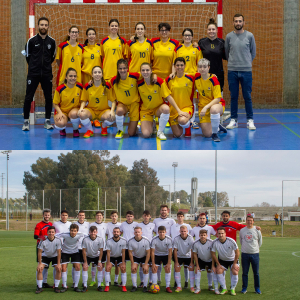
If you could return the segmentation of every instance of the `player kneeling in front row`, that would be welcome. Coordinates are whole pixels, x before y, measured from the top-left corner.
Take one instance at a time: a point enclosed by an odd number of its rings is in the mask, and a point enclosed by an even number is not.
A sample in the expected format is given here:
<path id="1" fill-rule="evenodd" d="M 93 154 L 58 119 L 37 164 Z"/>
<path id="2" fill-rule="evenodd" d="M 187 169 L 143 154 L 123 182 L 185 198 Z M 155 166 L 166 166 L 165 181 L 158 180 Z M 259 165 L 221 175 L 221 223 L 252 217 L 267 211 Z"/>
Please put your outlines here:
<path id="1" fill-rule="evenodd" d="M 175 279 L 177 286 L 175 292 L 182 292 L 181 283 L 181 275 L 180 273 L 182 265 L 189 270 L 190 280 L 190 289 L 194 294 L 194 279 L 195 281 L 194 267 L 192 251 L 192 247 L 194 242 L 194 240 L 192 236 L 188 234 L 188 230 L 187 226 L 183 225 L 180 228 L 180 235 L 176 236 L 173 243 L 174 251 L 174 259 L 175 275 Z"/>
<path id="2" fill-rule="evenodd" d="M 203 229 L 201 229 L 199 233 L 200 239 L 194 242 L 192 249 L 196 268 L 195 269 L 195 277 L 196 289 L 194 293 L 196 294 L 200 293 L 201 290 L 200 285 L 201 275 L 202 271 L 203 271 L 207 270 L 208 286 L 209 291 L 214 291 L 213 287 L 212 286 L 212 279 L 213 275 L 211 270 L 212 268 L 212 264 L 211 247 L 213 242 L 212 240 L 207 238 L 207 230 Z"/>
<path id="3" fill-rule="evenodd" d="M 94 132 L 90 120 L 102 120 L 102 128 L 101 135 L 106 136 L 107 134 L 107 126 L 112 125 L 115 121 L 115 117 L 116 97 L 114 91 L 109 82 L 104 81 L 103 69 L 99 66 L 95 66 L 92 70 L 92 84 L 87 83 L 84 87 L 82 94 L 81 101 L 81 105 L 78 114 L 80 118 L 82 124 L 86 127 L 87 131 L 84 135 L 84 138 L 89 138 L 94 135 Z M 108 103 L 109 99 L 112 103 L 111 109 L 108 104 Z"/>
<path id="4" fill-rule="evenodd" d="M 143 292 L 148 292 L 147 287 L 149 276 L 149 271 L 150 249 L 150 241 L 146 237 L 142 236 L 142 228 L 137 226 L 134 230 L 134 237 L 128 241 L 128 250 L 129 256 L 131 263 L 131 277 L 133 285 L 131 292 L 137 292 L 137 270 L 139 265 L 142 264 L 143 276 Z"/>
<path id="5" fill-rule="evenodd" d="M 113 237 L 107 240 L 106 246 L 107 252 L 106 268 L 105 277 L 105 282 L 106 286 L 104 291 L 109 292 L 110 273 L 112 266 L 116 266 L 115 267 L 119 266 L 121 270 L 122 290 L 122 292 L 127 292 L 126 286 L 127 276 L 126 271 L 126 267 L 125 252 L 127 244 L 126 239 L 120 236 L 120 228 L 116 226 L 113 230 Z"/>
<path id="6" fill-rule="evenodd" d="M 47 237 L 45 240 L 41 241 L 38 247 L 38 253 L 37 282 L 37 286 L 36 293 L 38 294 L 42 292 L 43 278 L 43 270 L 45 266 L 49 266 L 51 262 L 53 267 L 55 267 L 56 271 L 55 282 L 55 286 L 54 291 L 57 293 L 64 292 L 58 289 L 61 277 L 61 263 L 60 265 L 61 257 L 61 251 L 62 243 L 60 239 L 55 237 L 55 226 L 49 226 L 47 232 Z"/>
<path id="7" fill-rule="evenodd" d="M 168 236 L 166 236 L 166 226 L 159 226 L 157 232 L 158 230 L 158 235 L 153 238 L 151 244 L 151 249 L 152 271 L 152 284 L 157 284 L 158 274 L 157 276 L 158 268 L 162 263 L 165 270 L 166 292 L 171 293 L 173 292 L 170 288 L 171 274 L 171 269 L 172 263 L 171 265 L 172 255 L 172 239 Z"/>
<path id="8" fill-rule="evenodd" d="M 210 137 L 216 142 L 220 142 L 218 135 L 218 130 L 222 131 L 226 133 L 227 129 L 220 124 L 220 117 L 223 113 L 225 109 L 225 102 L 221 94 L 221 90 L 219 82 L 215 75 L 208 73 L 210 68 L 210 61 L 204 58 L 198 61 L 198 73 L 195 74 L 195 90 L 198 89 L 199 98 L 199 102 L 198 106 L 200 126 L 205 137 Z"/>
<path id="9" fill-rule="evenodd" d="M 218 238 L 213 241 L 212 246 L 211 252 L 212 258 L 212 271 L 214 272 L 214 276 L 215 294 L 223 294 L 227 293 L 226 282 L 225 277 L 223 273 L 229 269 L 230 269 L 231 281 L 231 295 L 236 295 L 235 288 L 238 282 L 239 262 L 238 260 L 239 256 L 239 250 L 236 242 L 232 238 L 226 237 L 226 232 L 224 227 L 217 228 Z M 222 287 L 222 291 L 218 291 L 218 281 Z M 218 259 L 216 256 L 216 250 L 218 253 Z"/>
<path id="10" fill-rule="evenodd" d="M 97 227 L 92 225 L 89 229 L 89 236 L 85 237 L 82 242 L 82 248 L 83 262 L 84 260 L 83 267 L 82 278 L 83 284 L 83 288 L 82 292 L 87 292 L 88 268 L 91 262 L 97 266 L 98 272 L 97 276 L 98 282 L 98 291 L 102 291 L 101 284 L 103 278 L 102 273 L 102 261 L 104 242 L 102 238 L 97 235 Z"/>

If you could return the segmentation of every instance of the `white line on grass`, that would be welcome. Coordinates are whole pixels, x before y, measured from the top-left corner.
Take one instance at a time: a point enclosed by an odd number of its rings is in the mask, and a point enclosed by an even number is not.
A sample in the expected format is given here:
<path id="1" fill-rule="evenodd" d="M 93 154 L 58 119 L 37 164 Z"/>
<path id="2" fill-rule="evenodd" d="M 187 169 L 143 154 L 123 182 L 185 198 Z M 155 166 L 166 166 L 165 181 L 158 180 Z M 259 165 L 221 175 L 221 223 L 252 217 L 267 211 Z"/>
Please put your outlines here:
<path id="1" fill-rule="evenodd" d="M 298 257 L 300 257 L 299 255 L 296 255 L 296 253 L 300 253 L 300 251 L 296 251 L 298 252 L 293 252 L 292 255 Z"/>
<path id="2" fill-rule="evenodd" d="M 16 247 L 0 247 L 0 249 L 7 249 L 12 248 L 16 248 L 25 247 L 23 248 L 30 247 L 34 247 L 32 246 L 18 246 Z"/>

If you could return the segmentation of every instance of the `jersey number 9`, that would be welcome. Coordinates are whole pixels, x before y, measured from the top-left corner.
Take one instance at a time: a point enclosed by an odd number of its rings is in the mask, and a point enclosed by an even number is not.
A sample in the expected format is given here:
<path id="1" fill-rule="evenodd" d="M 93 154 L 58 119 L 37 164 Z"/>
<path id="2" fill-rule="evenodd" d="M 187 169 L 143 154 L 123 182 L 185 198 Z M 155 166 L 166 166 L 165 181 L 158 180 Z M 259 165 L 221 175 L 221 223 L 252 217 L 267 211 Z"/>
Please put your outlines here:
<path id="1" fill-rule="evenodd" d="M 150 94 L 148 97 L 149 101 L 153 100 L 152 99 L 152 96 Z"/>

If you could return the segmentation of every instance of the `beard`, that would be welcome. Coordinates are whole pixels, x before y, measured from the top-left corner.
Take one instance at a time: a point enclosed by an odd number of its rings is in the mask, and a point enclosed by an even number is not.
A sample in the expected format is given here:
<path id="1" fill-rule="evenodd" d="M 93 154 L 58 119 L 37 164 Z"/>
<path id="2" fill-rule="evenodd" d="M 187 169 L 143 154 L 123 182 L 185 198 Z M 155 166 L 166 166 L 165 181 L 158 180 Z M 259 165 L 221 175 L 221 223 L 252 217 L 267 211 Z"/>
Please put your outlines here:
<path id="1" fill-rule="evenodd" d="M 237 30 L 241 30 L 243 27 L 243 25 L 236 25 L 233 27 Z"/>
<path id="2" fill-rule="evenodd" d="M 46 35 L 48 31 L 47 29 L 43 28 L 39 28 L 39 33 L 42 35 Z"/>

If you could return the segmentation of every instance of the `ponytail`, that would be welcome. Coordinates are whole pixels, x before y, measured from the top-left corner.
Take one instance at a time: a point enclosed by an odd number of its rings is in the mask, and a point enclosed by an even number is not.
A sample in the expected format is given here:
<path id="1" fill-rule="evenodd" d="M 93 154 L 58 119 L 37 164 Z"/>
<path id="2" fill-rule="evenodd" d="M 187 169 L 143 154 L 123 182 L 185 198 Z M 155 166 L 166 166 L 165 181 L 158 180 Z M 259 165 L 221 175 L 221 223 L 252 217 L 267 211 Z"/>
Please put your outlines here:
<path id="1" fill-rule="evenodd" d="M 96 36 L 96 30 L 93 28 L 88 28 L 86 31 L 86 36 L 88 36 L 88 32 L 92 30 L 92 32 L 93 30 Z M 88 43 L 88 39 L 86 39 L 84 43 L 84 45 L 86 45 L 87 47 Z"/>
<path id="2" fill-rule="evenodd" d="M 79 32 L 79 28 L 75 25 L 74 25 L 70 27 L 69 30 L 69 34 L 70 34 L 72 29 L 74 28 L 78 29 L 78 34 Z M 68 35 L 67 35 L 64 40 L 63 42 L 69 41 L 70 40 L 70 36 Z M 77 43 L 77 38 L 76 41 Z"/>

